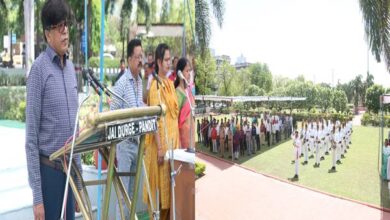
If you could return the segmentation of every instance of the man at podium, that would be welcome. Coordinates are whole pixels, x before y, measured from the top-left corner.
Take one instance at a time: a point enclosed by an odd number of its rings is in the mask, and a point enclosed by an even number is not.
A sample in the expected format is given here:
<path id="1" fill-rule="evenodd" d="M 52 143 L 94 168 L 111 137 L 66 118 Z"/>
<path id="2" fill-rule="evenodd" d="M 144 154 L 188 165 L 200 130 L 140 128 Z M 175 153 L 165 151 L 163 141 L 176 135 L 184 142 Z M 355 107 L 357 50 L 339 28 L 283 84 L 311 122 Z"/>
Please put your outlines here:
<path id="1" fill-rule="evenodd" d="M 68 58 L 67 52 L 69 44 L 69 25 L 71 10 L 68 4 L 62 0 L 49 0 L 44 3 L 41 11 L 41 15 L 44 38 L 47 44 L 47 48 L 39 56 L 34 62 L 27 79 L 26 130 L 26 140 L 25 144 L 29 182 L 33 195 L 33 205 L 34 219 L 59 219 L 61 212 L 65 186 L 66 176 L 62 169 L 61 163 L 56 161 L 50 161 L 48 158 L 51 154 L 61 148 L 67 140 L 73 133 L 78 105 L 77 83 L 74 65 Z M 72 192 L 68 190 L 66 208 L 66 216 L 68 220 L 74 219 L 75 215 L 75 205 Z M 80 169 L 80 156 L 76 154 L 75 159 Z"/>
<path id="2" fill-rule="evenodd" d="M 140 74 L 142 66 L 142 46 L 141 41 L 137 39 L 132 39 L 127 46 L 127 57 L 128 67 L 121 78 L 115 84 L 114 90 L 119 96 L 123 98 L 126 102 L 114 97 L 110 107 L 111 110 L 140 107 L 144 106 L 143 99 L 143 86 Z M 137 158 L 139 146 L 139 136 L 134 137 L 130 137 L 117 144 L 116 158 L 117 158 L 119 172 L 136 172 Z M 131 200 L 133 197 L 134 176 L 123 176 L 121 177 Z M 120 211 L 118 203 L 116 206 L 116 217 L 120 219 Z M 125 207 L 124 213 L 128 216 L 129 212 L 128 209 L 123 200 L 122 201 L 123 207 Z"/>

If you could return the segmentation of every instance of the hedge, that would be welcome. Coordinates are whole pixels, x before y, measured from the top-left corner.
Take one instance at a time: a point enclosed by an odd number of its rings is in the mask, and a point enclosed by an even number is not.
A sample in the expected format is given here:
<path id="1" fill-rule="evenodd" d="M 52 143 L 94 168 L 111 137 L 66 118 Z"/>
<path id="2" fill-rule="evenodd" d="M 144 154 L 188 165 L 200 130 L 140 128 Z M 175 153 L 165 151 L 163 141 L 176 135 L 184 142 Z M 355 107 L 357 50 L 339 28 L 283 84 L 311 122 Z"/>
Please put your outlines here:
<path id="1" fill-rule="evenodd" d="M 0 87 L 0 119 L 7 119 L 12 120 L 25 121 L 25 111 L 26 105 L 25 101 L 26 95 L 26 87 L 22 86 L 19 86 L 15 87 Z"/>
<path id="2" fill-rule="evenodd" d="M 0 70 L 0 86 L 25 86 L 26 84 L 26 80 L 25 73 L 22 71 L 7 70 L 7 74 L 5 70 Z"/>
<path id="3" fill-rule="evenodd" d="M 111 59 L 109 58 L 104 58 L 104 68 L 119 68 L 120 66 L 120 59 L 118 58 Z M 89 60 L 89 66 L 92 67 L 100 67 L 100 58 L 98 57 L 91 57 Z"/>
<path id="4" fill-rule="evenodd" d="M 364 113 L 362 118 L 361 120 L 361 124 L 365 126 L 369 125 L 374 126 L 380 126 L 381 124 L 381 115 L 376 114 Z M 390 115 L 385 115 L 384 118 L 384 126 L 390 128 Z"/>
<path id="5" fill-rule="evenodd" d="M 202 163 L 196 162 L 195 163 L 195 174 L 198 178 L 199 177 L 203 176 L 206 168 L 206 165 Z"/>

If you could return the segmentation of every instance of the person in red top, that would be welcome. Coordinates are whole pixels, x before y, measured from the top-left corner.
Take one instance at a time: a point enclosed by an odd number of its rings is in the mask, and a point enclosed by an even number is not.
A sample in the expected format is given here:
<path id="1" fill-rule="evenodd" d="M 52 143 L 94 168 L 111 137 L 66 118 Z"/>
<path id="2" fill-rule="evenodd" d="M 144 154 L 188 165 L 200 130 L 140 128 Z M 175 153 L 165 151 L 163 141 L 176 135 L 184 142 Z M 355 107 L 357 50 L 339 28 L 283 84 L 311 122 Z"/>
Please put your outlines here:
<path id="1" fill-rule="evenodd" d="M 212 126 L 211 135 L 213 150 L 214 153 L 217 153 L 217 133 L 216 126 L 214 123 Z"/>

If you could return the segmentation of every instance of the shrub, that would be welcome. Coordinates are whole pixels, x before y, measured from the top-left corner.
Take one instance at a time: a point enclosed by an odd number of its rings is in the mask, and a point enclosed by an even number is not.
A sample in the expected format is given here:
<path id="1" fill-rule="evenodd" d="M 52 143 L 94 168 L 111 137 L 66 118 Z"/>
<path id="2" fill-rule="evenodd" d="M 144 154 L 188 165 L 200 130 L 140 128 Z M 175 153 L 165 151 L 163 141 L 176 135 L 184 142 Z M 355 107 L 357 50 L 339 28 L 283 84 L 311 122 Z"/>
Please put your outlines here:
<path id="1" fill-rule="evenodd" d="M 26 80 L 25 73 L 23 72 L 17 71 L 7 70 L 7 74 L 5 71 L 1 70 L 0 73 L 0 86 L 25 86 L 26 84 Z"/>
<path id="2" fill-rule="evenodd" d="M 203 176 L 204 174 L 205 168 L 206 170 L 206 165 L 202 163 L 196 162 L 195 163 L 195 173 L 197 177 Z"/>
<path id="3" fill-rule="evenodd" d="M 361 124 L 365 126 L 371 125 L 372 126 L 381 126 L 381 119 L 382 121 L 381 115 L 371 113 L 365 113 L 362 118 L 361 120 Z M 385 115 L 384 118 L 384 127 L 389 127 L 390 129 L 390 115 Z"/>
<path id="4" fill-rule="evenodd" d="M 25 111 L 26 105 L 25 101 L 26 93 L 26 88 L 21 86 L 17 87 L 0 87 L 0 119 L 7 119 L 12 120 L 25 121 Z"/>
<path id="5" fill-rule="evenodd" d="M 121 59 L 117 58 L 112 59 L 106 58 L 104 60 L 104 68 L 118 68 L 120 65 L 120 60 Z M 100 58 L 98 57 L 91 57 L 89 60 L 89 66 L 92 67 L 100 67 Z"/>

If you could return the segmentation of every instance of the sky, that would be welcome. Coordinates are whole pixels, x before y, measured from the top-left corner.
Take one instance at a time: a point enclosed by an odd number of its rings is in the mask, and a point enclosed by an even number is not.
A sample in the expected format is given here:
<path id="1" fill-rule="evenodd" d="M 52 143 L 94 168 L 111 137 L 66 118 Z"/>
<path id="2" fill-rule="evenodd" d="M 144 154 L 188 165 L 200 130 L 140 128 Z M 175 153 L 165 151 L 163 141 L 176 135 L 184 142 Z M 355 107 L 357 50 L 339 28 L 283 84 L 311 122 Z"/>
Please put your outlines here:
<path id="1" fill-rule="evenodd" d="M 225 0 L 225 11 L 223 25 L 220 29 L 213 17 L 212 22 L 212 32 L 210 47 L 217 55 L 230 55 L 233 65 L 241 54 L 246 58 L 247 62 L 256 62 L 267 63 L 273 75 L 280 75 L 293 78 L 301 74 L 307 79 L 318 83 L 323 82 L 335 85 L 339 80 L 342 84 L 354 78 L 359 74 L 366 75 L 368 65 L 370 73 L 374 75 L 374 82 L 390 88 L 390 75 L 387 71 L 384 63 L 377 63 L 368 48 L 366 41 L 362 16 L 358 0 L 238 0 Z"/>

